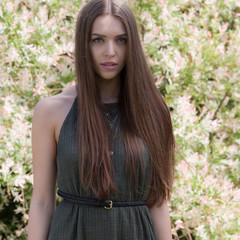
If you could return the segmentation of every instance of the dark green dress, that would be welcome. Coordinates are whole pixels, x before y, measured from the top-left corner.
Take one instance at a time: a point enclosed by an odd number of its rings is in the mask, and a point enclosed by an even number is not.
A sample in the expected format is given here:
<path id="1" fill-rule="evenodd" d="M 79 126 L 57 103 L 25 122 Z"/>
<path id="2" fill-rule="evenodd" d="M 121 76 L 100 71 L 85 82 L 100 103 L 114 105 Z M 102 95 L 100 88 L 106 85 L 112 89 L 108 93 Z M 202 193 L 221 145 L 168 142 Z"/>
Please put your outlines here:
<path id="1" fill-rule="evenodd" d="M 110 210 L 107 210 L 102 207 L 91 206 L 87 205 L 80 205 L 64 200 L 58 204 L 54 214 L 47 240 L 123 240 L 127 239 L 132 240 L 156 240 L 153 222 L 149 210 L 147 206 L 114 207 Z M 59 137 L 59 141 L 57 147 L 57 154 L 58 188 L 63 192 L 77 196 L 88 198 L 96 198 L 91 190 L 84 191 L 81 184 L 81 179 L 79 173 L 79 164 L 76 129 L 77 109 L 77 98 L 76 98 L 62 126 Z M 137 167 L 137 171 L 138 191 L 132 188 L 127 179 L 125 171 L 125 155 L 123 145 L 123 140 L 120 133 L 119 124 L 114 123 L 113 130 L 115 137 L 112 159 L 115 172 L 115 181 L 117 188 L 117 192 L 109 196 L 109 199 L 113 201 L 145 201 L 149 185 L 150 173 L 149 157 L 145 148 L 144 152 L 144 156 L 143 160 L 144 164 L 145 178 L 140 174 L 140 167 Z M 118 113 L 118 103 L 106 104 L 105 105 L 109 111 L 103 110 L 103 114 L 105 114 L 109 122 L 113 121 Z"/>

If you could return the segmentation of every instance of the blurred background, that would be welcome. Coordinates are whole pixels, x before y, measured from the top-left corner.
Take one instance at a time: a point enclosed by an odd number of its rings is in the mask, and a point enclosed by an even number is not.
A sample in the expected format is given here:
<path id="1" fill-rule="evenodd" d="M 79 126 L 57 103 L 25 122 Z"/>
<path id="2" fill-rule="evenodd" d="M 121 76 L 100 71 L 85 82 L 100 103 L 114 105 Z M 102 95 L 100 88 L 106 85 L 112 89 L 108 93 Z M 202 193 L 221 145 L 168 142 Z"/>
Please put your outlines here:
<path id="1" fill-rule="evenodd" d="M 212 240 L 240 240 L 240 232 L 240 105 L 240 0 L 234 0 L 128 0 L 128 4 L 133 10 L 138 21 L 140 37 L 157 86 L 164 97 L 171 111 L 178 150 L 176 156 L 176 176 L 172 198 L 169 204 L 174 239 L 185 240 L 201 239 Z M 27 239 L 27 225 L 32 187 L 31 124 L 34 106 L 42 98 L 59 93 L 75 83 L 73 55 L 75 25 L 77 15 L 85 1 L 69 0 L 1 0 L 0 5 L 0 166 L 0 239 Z"/>

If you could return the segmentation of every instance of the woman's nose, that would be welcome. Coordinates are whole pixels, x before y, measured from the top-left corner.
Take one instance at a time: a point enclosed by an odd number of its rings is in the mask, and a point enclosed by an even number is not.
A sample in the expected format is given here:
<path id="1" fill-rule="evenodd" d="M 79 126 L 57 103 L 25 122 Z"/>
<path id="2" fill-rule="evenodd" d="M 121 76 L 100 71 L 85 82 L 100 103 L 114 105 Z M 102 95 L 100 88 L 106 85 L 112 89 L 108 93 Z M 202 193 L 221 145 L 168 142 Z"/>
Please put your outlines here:
<path id="1" fill-rule="evenodd" d="M 106 43 L 105 55 L 108 56 L 112 57 L 115 56 L 116 52 L 115 51 L 115 47 L 113 42 L 111 41 L 110 41 Z"/>

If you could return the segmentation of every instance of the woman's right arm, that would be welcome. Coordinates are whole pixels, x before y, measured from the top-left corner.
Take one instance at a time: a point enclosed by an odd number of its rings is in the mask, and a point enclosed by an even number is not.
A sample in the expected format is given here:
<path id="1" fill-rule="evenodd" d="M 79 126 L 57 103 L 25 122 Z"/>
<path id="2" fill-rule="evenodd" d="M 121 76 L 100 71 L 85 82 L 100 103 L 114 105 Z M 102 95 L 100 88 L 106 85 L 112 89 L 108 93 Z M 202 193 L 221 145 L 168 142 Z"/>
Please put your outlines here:
<path id="1" fill-rule="evenodd" d="M 52 218 L 55 209 L 56 187 L 56 178 L 57 174 L 56 169 L 56 143 L 54 135 L 54 119 L 53 112 L 54 108 L 52 99 L 47 98 L 46 99 L 40 100 L 34 111 L 32 126 L 32 141 L 33 163 L 33 191 L 30 208 L 28 228 L 28 240 L 46 240 L 47 238 Z"/>

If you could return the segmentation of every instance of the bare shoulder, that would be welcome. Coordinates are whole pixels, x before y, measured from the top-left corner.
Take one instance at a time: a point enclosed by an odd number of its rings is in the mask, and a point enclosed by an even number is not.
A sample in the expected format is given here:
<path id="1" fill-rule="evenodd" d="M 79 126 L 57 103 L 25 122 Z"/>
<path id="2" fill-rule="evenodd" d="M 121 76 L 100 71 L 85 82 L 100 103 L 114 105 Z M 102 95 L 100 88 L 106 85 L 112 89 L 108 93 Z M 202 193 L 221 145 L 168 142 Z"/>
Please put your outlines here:
<path id="1" fill-rule="evenodd" d="M 41 121 L 48 129 L 53 131 L 55 136 L 56 142 L 58 139 L 58 137 L 61 126 L 67 114 L 70 109 L 77 94 L 76 92 L 76 88 L 77 87 L 73 86 L 56 95 L 44 98 L 39 101 L 36 105 L 34 110 L 33 123 L 36 122 Z"/>
<path id="2" fill-rule="evenodd" d="M 74 100 L 76 96 L 76 93 L 75 86 L 72 86 L 61 93 L 56 95 L 44 98 L 39 101 L 35 107 L 35 111 L 40 111 L 45 114 L 55 115 L 53 114 L 56 113 L 61 109 L 58 107 L 63 107 L 66 105 L 71 104 Z"/>

